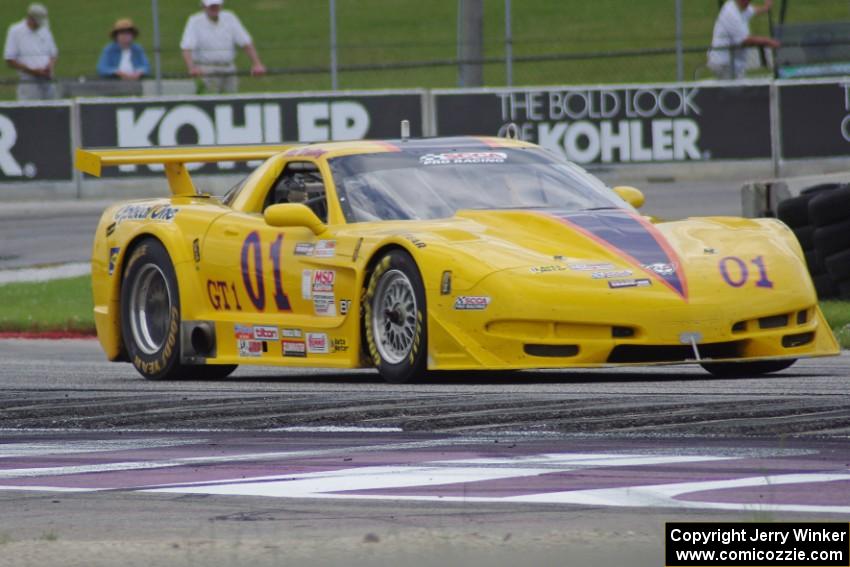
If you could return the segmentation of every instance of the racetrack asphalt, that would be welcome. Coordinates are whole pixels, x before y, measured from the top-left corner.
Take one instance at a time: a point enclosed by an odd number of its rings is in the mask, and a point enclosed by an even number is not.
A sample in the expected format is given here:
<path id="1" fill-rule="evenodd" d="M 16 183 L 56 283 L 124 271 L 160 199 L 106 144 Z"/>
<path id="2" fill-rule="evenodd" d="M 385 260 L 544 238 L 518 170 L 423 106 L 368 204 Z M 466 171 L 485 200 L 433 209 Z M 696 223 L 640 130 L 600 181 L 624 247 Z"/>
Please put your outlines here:
<path id="1" fill-rule="evenodd" d="M 718 381 L 696 367 L 464 375 L 413 385 L 386 385 L 371 371 L 341 372 L 242 367 L 227 381 L 144 382 L 128 364 L 108 363 L 94 340 L 4 340 L 0 350 L 0 565 L 231 565 L 236 564 L 467 565 L 662 565 L 663 522 L 678 520 L 844 519 L 850 514 L 850 400 L 847 371 L 850 356 L 806 361 L 770 378 Z"/>

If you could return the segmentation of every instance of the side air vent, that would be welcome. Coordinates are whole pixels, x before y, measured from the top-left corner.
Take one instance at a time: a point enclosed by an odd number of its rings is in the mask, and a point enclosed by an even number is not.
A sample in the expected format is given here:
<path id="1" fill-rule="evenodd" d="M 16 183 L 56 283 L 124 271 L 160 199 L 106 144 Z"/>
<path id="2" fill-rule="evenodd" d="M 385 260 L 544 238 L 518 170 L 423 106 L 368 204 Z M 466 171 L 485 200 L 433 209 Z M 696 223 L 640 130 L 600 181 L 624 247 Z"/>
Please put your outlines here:
<path id="1" fill-rule="evenodd" d="M 579 352 L 579 347 L 576 345 L 556 345 L 534 344 L 525 344 L 524 349 L 525 353 L 531 356 L 542 357 L 563 358 L 576 356 Z"/>
<path id="2" fill-rule="evenodd" d="M 815 332 L 806 332 L 808 333 L 803 333 L 791 335 L 787 335 L 782 338 L 782 346 L 785 348 L 790 348 L 799 347 L 811 343 L 815 337 Z"/>

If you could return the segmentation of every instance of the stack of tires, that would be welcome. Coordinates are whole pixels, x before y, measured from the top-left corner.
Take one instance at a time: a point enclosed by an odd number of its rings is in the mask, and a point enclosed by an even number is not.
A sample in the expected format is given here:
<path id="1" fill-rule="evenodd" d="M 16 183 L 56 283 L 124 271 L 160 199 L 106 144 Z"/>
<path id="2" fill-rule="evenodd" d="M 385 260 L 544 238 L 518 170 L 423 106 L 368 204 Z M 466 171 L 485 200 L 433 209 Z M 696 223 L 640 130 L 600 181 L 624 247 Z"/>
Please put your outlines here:
<path id="1" fill-rule="evenodd" d="M 777 216 L 794 231 L 805 253 L 806 261 L 820 299 L 841 298 L 850 300 L 850 185 L 836 184 L 823 184 L 806 189 L 798 196 L 781 202 L 778 207 Z"/>

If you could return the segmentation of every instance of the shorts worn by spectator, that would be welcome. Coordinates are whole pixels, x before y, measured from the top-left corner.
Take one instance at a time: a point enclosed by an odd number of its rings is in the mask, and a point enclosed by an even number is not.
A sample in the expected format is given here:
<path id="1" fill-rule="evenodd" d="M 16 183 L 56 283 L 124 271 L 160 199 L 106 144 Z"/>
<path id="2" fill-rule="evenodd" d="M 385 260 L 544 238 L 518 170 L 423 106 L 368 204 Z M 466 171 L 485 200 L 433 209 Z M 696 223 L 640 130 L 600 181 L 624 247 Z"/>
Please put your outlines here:
<path id="1" fill-rule="evenodd" d="M 58 50 L 48 25 L 46 6 L 39 3 L 34 3 L 29 6 L 25 19 L 10 26 L 7 33 L 4 50 L 4 58 L 9 66 L 18 71 L 20 81 L 17 91 L 18 100 L 44 100 L 56 98 L 56 90 L 53 81 L 53 72 L 58 55 Z"/>
<path id="2" fill-rule="evenodd" d="M 749 47 L 760 46 L 775 48 L 779 47 L 779 42 L 771 38 L 751 35 L 750 28 L 750 21 L 754 16 L 766 13 L 771 9 L 773 0 L 765 0 L 764 6 L 751 6 L 751 0 L 727 0 L 720 11 L 713 30 L 712 48 L 708 53 L 708 68 L 720 79 L 742 79 L 749 69 L 755 66 L 751 63 L 755 55 Z"/>
<path id="3" fill-rule="evenodd" d="M 238 89 L 235 60 L 237 46 L 244 50 L 252 62 L 251 74 L 260 75 L 265 74 L 265 69 L 253 45 L 251 37 L 235 14 L 221 9 L 223 0 L 202 0 L 203 11 L 190 16 L 186 24 L 180 45 L 188 71 L 193 76 L 201 78 L 207 91 L 217 93 L 235 93 Z"/>

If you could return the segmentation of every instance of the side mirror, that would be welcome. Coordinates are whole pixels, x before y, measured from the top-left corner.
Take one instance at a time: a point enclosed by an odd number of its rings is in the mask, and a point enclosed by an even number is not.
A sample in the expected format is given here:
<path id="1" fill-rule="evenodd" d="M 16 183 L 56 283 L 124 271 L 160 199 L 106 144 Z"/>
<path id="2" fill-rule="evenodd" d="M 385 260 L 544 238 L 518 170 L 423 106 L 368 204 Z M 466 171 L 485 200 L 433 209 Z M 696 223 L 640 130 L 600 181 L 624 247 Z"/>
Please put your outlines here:
<path id="1" fill-rule="evenodd" d="M 310 208 L 302 204 L 289 203 L 283 204 L 272 205 L 266 208 L 264 212 L 264 220 L 269 226 L 278 227 L 303 227 L 308 228 L 315 234 L 320 234 L 326 229 L 325 225 Z"/>
<path id="2" fill-rule="evenodd" d="M 638 209 L 645 203 L 645 196 L 639 189 L 629 186 L 618 186 L 613 188 L 613 191 L 621 198 L 635 208 Z"/>

